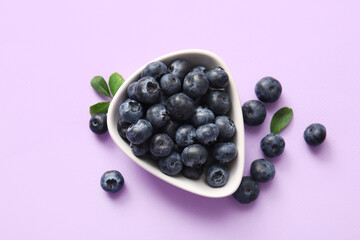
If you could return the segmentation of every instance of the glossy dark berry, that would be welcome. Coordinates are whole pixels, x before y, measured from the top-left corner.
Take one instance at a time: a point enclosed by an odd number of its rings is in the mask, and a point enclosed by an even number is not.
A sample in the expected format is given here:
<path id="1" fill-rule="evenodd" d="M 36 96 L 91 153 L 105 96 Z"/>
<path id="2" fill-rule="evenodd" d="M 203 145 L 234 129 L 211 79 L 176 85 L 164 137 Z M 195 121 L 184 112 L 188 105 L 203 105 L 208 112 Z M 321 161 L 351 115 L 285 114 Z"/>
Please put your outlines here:
<path id="1" fill-rule="evenodd" d="M 231 107 L 231 101 L 230 97 L 227 92 L 218 90 L 214 91 L 210 91 L 207 95 L 207 105 L 209 109 L 213 111 L 216 115 L 224 115 L 229 112 L 229 111 Z"/>
<path id="2" fill-rule="evenodd" d="M 101 186 L 106 192 L 115 193 L 117 192 L 123 187 L 124 183 L 124 179 L 121 173 L 115 170 L 111 170 L 113 171 L 108 171 L 103 174 L 100 181 Z"/>
<path id="3" fill-rule="evenodd" d="M 245 102 L 242 107 L 242 111 L 243 115 L 244 123 L 250 126 L 257 126 L 263 123 L 266 117 L 266 111 L 265 106 L 259 101 L 255 100 L 252 100 Z"/>
<path id="4" fill-rule="evenodd" d="M 165 125 L 170 118 L 165 106 L 161 104 L 154 104 L 156 105 L 152 105 L 147 111 L 146 115 L 146 119 L 151 123 L 153 127 L 158 128 L 165 126 Z"/>
<path id="5" fill-rule="evenodd" d="M 249 176 L 245 176 L 244 178 L 243 176 L 241 183 L 239 187 L 233 194 L 233 196 L 238 202 L 243 203 L 249 203 L 255 200 L 256 200 L 259 195 L 260 191 L 260 187 L 258 182 L 256 182 L 253 178 Z"/>
<path id="6" fill-rule="evenodd" d="M 261 149 L 266 156 L 271 157 L 276 157 L 283 153 L 283 152 L 285 148 L 285 143 L 283 139 L 280 135 L 274 133 L 270 133 L 261 140 L 261 145 L 260 143 Z"/>
<path id="7" fill-rule="evenodd" d="M 120 118 L 118 121 L 117 125 L 117 129 L 120 136 L 125 139 L 127 140 L 126 135 L 127 130 L 130 125 L 131 124 L 125 121 Z"/>
<path id="8" fill-rule="evenodd" d="M 194 99 L 198 98 L 202 96 L 207 92 L 209 85 L 209 81 L 208 81 L 206 76 L 203 72 L 199 71 L 194 71 L 189 73 L 188 73 L 185 78 L 183 84 L 183 89 L 185 93 L 189 96 Z"/>
<path id="9" fill-rule="evenodd" d="M 165 174 L 172 176 L 177 174 L 180 173 L 183 167 L 183 164 L 181 160 L 181 156 L 180 154 L 176 152 L 172 152 L 169 156 L 162 158 L 159 161 L 159 170 Z"/>
<path id="10" fill-rule="evenodd" d="M 164 63 L 160 62 L 153 62 L 149 64 L 148 64 L 141 73 L 141 78 L 148 76 L 153 78 L 157 80 L 161 80 L 160 79 L 167 71 L 167 67 Z"/>
<path id="11" fill-rule="evenodd" d="M 144 77 L 139 80 L 138 81 L 136 88 L 136 98 L 142 103 L 148 104 L 152 104 L 156 103 L 159 99 L 161 90 L 159 84 L 154 78 L 150 77 Z"/>
<path id="12" fill-rule="evenodd" d="M 133 82 L 128 86 L 127 91 L 128 98 L 132 99 L 137 100 L 136 97 L 136 91 L 137 81 L 135 82 Z"/>
<path id="13" fill-rule="evenodd" d="M 213 164 L 208 167 L 206 175 L 206 180 L 208 184 L 212 187 L 219 187 L 223 186 L 227 183 L 229 176 L 229 170 L 225 167 L 218 164 Z"/>
<path id="14" fill-rule="evenodd" d="M 263 159 L 258 159 L 254 161 L 253 161 L 251 165 L 250 171 L 252 178 L 259 182 L 267 182 L 273 179 L 275 175 L 275 168 L 273 164 L 267 160 Z"/>
<path id="15" fill-rule="evenodd" d="M 230 140 L 234 135 L 236 131 L 236 128 L 234 122 L 227 116 L 217 116 L 215 120 L 215 124 L 218 126 L 219 130 L 219 134 L 218 138 L 222 140 Z"/>
<path id="16" fill-rule="evenodd" d="M 153 136 L 150 141 L 150 151 L 152 155 L 160 157 L 164 157 L 169 155 L 172 151 L 174 146 L 174 142 L 172 140 L 167 134 L 161 133 Z"/>
<path id="17" fill-rule="evenodd" d="M 208 123 L 197 128 L 196 131 L 196 139 L 201 143 L 205 145 L 207 145 L 216 142 L 217 138 L 219 134 L 219 130 L 217 126 L 213 123 Z"/>
<path id="18" fill-rule="evenodd" d="M 153 128 L 150 122 L 146 120 L 142 119 L 141 119 L 136 122 L 136 123 L 129 126 L 126 133 L 126 136 L 129 141 L 134 144 L 140 144 L 144 142 L 148 139 L 149 139 L 152 134 L 153 130 Z"/>
<path id="19" fill-rule="evenodd" d="M 312 146 L 317 146 L 321 144 L 325 140 L 326 136 L 326 129 L 323 125 L 318 123 L 314 123 L 314 124 L 309 125 L 304 132 L 304 135 L 303 135 L 306 142 L 308 144 Z"/>
<path id="20" fill-rule="evenodd" d="M 203 168 L 204 169 L 202 166 L 198 167 L 193 167 L 195 168 L 188 167 L 184 165 L 182 171 L 182 175 L 187 178 L 189 179 L 196 180 L 200 178 L 203 172 Z"/>
<path id="21" fill-rule="evenodd" d="M 215 159 L 222 163 L 227 163 L 235 159 L 237 155 L 237 149 L 235 144 L 231 142 L 227 142 L 223 143 L 216 143 L 213 148 L 212 154 Z"/>
<path id="22" fill-rule="evenodd" d="M 175 138 L 177 130 L 180 126 L 181 125 L 180 123 L 170 119 L 165 125 L 162 129 L 162 132 L 168 134 L 175 142 Z"/>
<path id="23" fill-rule="evenodd" d="M 171 73 L 176 76 L 182 81 L 186 75 L 189 71 L 190 69 L 190 65 L 187 61 L 183 60 L 174 60 L 176 61 L 172 62 L 169 68 L 169 71 L 167 72 Z"/>
<path id="24" fill-rule="evenodd" d="M 221 67 L 217 67 L 217 68 L 210 70 L 206 72 L 206 76 L 209 82 L 211 88 L 224 88 L 228 86 L 229 84 L 229 78 L 227 73 Z"/>
<path id="25" fill-rule="evenodd" d="M 189 167 L 197 167 L 202 165 L 206 162 L 208 154 L 207 149 L 201 145 L 199 144 L 192 144 L 194 145 L 190 145 L 185 148 L 184 149 L 181 155 L 182 160 L 183 164 Z"/>
<path id="26" fill-rule="evenodd" d="M 191 118 L 195 111 L 194 102 L 190 97 L 183 93 L 177 93 L 168 98 L 167 102 L 166 107 L 172 119 L 179 120 L 183 121 Z"/>
<path id="27" fill-rule="evenodd" d="M 96 134 L 103 134 L 108 131 L 107 126 L 107 115 L 103 113 L 96 113 L 92 115 L 89 122 L 89 126 L 92 132 Z"/>
<path id="28" fill-rule="evenodd" d="M 280 96 L 282 92 L 282 87 L 279 81 L 272 77 L 264 77 L 256 84 L 255 88 L 255 92 L 258 99 L 264 102 L 274 102 L 279 99 Z"/>
<path id="29" fill-rule="evenodd" d="M 183 147 L 185 147 L 191 145 L 195 143 L 196 135 L 196 129 L 191 125 L 181 125 L 177 130 L 175 135 L 175 139 L 178 146 Z"/>
<path id="30" fill-rule="evenodd" d="M 129 123 L 134 123 L 143 117 L 143 108 L 141 104 L 137 101 L 132 99 L 128 99 L 120 105 L 119 111 L 121 118 L 125 121 Z"/>
<path id="31" fill-rule="evenodd" d="M 199 106 L 195 109 L 195 112 L 193 116 L 191 117 L 190 121 L 192 125 L 196 127 L 200 127 L 202 125 L 209 123 L 213 123 L 215 119 L 215 115 L 214 114 L 210 109 Z"/>
<path id="32" fill-rule="evenodd" d="M 172 74 L 166 74 L 161 78 L 160 83 L 160 85 L 162 90 L 166 95 L 170 96 L 180 91 L 181 89 L 181 83 L 180 79 L 176 76 Z"/>
<path id="33" fill-rule="evenodd" d="M 137 157 L 143 156 L 147 153 L 148 153 L 150 148 L 150 144 L 148 140 L 140 144 L 136 144 L 130 143 L 130 145 L 132 152 L 135 156 L 139 156 Z"/>

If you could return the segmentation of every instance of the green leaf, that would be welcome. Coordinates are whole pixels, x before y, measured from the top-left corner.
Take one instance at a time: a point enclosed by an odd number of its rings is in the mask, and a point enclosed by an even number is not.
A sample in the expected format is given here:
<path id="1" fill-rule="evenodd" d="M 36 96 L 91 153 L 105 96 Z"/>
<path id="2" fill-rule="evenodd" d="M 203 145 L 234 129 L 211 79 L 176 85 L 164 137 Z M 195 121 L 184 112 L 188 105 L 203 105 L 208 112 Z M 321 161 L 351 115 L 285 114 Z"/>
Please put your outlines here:
<path id="1" fill-rule="evenodd" d="M 113 96 L 115 95 L 117 91 L 124 82 L 124 81 L 123 77 L 118 73 L 116 72 L 112 74 L 109 79 L 109 84 L 110 90 Z"/>
<path id="2" fill-rule="evenodd" d="M 278 133 L 284 128 L 288 125 L 291 120 L 293 116 L 293 111 L 291 108 L 285 107 L 280 109 L 274 114 L 274 115 L 271 121 L 270 129 L 272 133 Z"/>
<path id="3" fill-rule="evenodd" d="M 91 81 L 91 85 L 98 93 L 102 94 L 111 98 L 111 97 L 108 86 L 105 80 L 102 76 L 95 76 Z"/>
<path id="4" fill-rule="evenodd" d="M 96 113 L 105 113 L 105 115 L 108 111 L 109 105 L 110 105 L 110 101 L 106 102 L 100 102 L 91 106 L 90 107 L 90 115 L 92 115 Z"/>

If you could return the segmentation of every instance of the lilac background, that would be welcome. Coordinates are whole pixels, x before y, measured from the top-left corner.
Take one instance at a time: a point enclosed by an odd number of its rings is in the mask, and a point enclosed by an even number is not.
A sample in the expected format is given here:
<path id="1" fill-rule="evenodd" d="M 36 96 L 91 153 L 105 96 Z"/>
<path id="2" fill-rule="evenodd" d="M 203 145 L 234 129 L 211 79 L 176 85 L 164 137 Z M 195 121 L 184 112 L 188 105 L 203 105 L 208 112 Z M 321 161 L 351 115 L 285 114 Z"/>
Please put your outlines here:
<path id="1" fill-rule="evenodd" d="M 290 1 L 284 0 L 206 1 L 11 1 L 0 0 L 0 77 L 1 81 L 0 216 L 0 239 L 103 239 L 112 237 L 121 239 L 203 239 L 359 239 L 360 212 L 359 159 L 359 126 L 360 116 L 358 104 L 360 81 L 360 29 L 359 0 L 315 0 Z M 157 179 L 137 166 L 118 149 L 108 135 L 97 137 L 88 129 L 88 107 L 103 99 L 91 89 L 89 82 L 94 75 L 108 76 L 116 70 L 126 77 L 146 62 L 165 53 L 188 48 L 199 48 L 212 51 L 221 56 L 228 65 L 237 83 L 241 102 L 256 98 L 253 89 L 257 80 L 266 75 L 277 77 L 283 85 L 283 94 L 277 103 L 267 105 L 268 116 L 264 124 L 257 128 L 246 128 L 246 157 L 245 174 L 249 174 L 249 166 L 252 160 L 263 156 L 258 146 L 261 138 L 268 133 L 271 116 L 280 107 L 289 106 L 294 109 L 294 120 L 281 134 L 287 143 L 283 156 L 273 160 L 277 173 L 272 183 L 262 184 L 259 199 L 250 205 L 240 205 L 231 197 L 220 199 L 208 199 L 185 192 Z M 120 169 L 126 180 L 126 185 L 119 195 L 110 196 L 100 188 L 99 181 L 103 172 L 110 169 Z M 328 134 L 326 142 L 315 150 L 307 146 L 302 137 L 304 129 L 312 122 L 320 122 L 327 126 Z"/>

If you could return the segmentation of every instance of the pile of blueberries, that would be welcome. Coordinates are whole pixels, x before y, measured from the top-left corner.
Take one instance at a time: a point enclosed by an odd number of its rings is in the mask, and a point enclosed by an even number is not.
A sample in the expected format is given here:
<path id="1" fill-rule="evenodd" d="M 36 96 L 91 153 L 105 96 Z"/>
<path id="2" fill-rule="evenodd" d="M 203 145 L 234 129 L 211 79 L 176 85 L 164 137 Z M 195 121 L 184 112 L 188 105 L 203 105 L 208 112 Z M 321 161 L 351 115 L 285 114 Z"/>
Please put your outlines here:
<path id="1" fill-rule="evenodd" d="M 140 157 L 146 156 L 158 162 L 160 171 L 170 176 L 180 174 L 190 179 L 199 179 L 205 169 L 207 183 L 212 187 L 221 187 L 227 183 L 229 176 L 228 164 L 237 157 L 237 148 L 231 140 L 236 132 L 235 124 L 227 115 L 231 107 L 231 100 L 225 89 L 229 84 L 228 74 L 220 67 L 212 69 L 207 69 L 203 66 L 191 66 L 187 61 L 178 59 L 172 62 L 169 67 L 162 62 L 153 62 L 147 65 L 142 72 L 139 80 L 130 84 L 127 89 L 128 98 L 119 106 L 120 118 L 118 122 L 118 131 L 121 137 L 129 142 L 133 155 Z"/>

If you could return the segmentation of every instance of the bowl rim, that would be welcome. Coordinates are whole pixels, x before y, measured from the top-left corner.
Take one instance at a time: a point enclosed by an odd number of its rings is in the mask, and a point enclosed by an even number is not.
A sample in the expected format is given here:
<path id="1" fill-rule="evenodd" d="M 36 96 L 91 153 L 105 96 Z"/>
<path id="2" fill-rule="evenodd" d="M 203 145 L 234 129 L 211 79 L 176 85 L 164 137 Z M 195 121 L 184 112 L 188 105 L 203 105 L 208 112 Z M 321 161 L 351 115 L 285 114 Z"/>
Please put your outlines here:
<path id="1" fill-rule="evenodd" d="M 210 198 L 221 198 L 226 197 L 234 193 L 237 189 L 241 182 L 244 170 L 245 156 L 245 144 L 244 140 L 245 138 L 242 111 L 239 111 L 233 114 L 239 115 L 239 116 L 242 121 L 236 123 L 236 131 L 237 142 L 236 146 L 238 151 L 237 161 L 239 161 L 238 170 L 241 176 L 236 176 L 238 184 L 236 187 L 231 188 L 223 194 L 214 194 L 214 190 L 210 193 L 198 192 L 191 188 L 187 188 L 170 180 L 174 177 L 165 175 L 159 170 L 154 172 L 151 165 L 148 166 L 141 163 L 143 160 L 133 155 L 129 149 L 124 146 L 123 142 L 120 141 L 120 137 L 116 128 L 117 120 L 114 124 L 112 115 L 116 110 L 116 104 L 121 96 L 121 93 L 126 92 L 127 87 L 138 77 L 147 64 L 157 61 L 161 61 L 178 56 L 192 54 L 205 55 L 215 60 L 227 72 L 232 90 L 230 91 L 237 93 L 231 97 L 232 103 L 235 97 L 241 109 L 241 104 L 235 82 L 230 71 L 224 61 L 216 54 L 207 50 L 197 49 L 186 49 L 165 54 L 154 59 L 153 59 L 139 68 L 126 79 L 113 98 L 110 104 L 108 111 L 107 124 L 109 133 L 112 139 L 125 155 L 142 168 L 153 175 L 174 186 L 189 192 L 202 196 Z M 211 188 L 214 189 L 223 189 L 228 185 L 225 185 L 220 188 Z"/>

